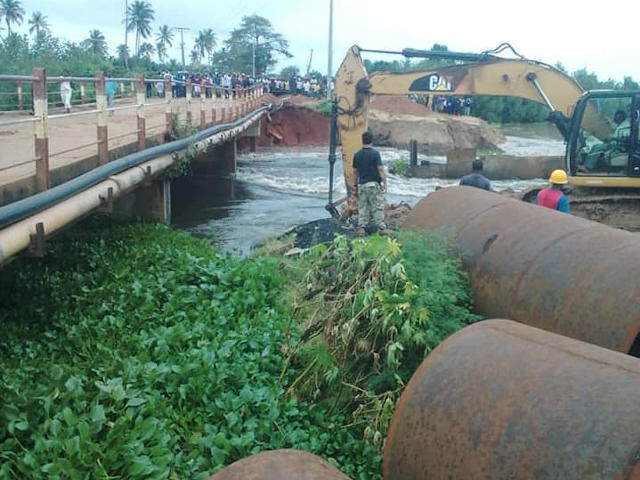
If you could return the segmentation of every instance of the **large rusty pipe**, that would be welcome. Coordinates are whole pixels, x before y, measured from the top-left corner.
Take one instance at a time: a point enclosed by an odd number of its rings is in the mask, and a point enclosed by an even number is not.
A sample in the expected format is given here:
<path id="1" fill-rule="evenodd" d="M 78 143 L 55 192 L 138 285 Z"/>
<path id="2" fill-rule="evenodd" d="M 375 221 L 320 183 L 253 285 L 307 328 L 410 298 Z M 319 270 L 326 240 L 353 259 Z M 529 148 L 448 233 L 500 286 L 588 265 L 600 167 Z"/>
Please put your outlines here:
<path id="1" fill-rule="evenodd" d="M 207 480 L 350 480 L 349 478 L 323 459 L 310 453 L 298 450 L 283 449 L 259 453 L 238 461 L 225 468 L 212 476 Z"/>
<path id="2" fill-rule="evenodd" d="M 488 318 L 497 317 L 511 318 L 520 322 L 598 345 L 638 356 L 640 344 L 633 346 L 640 330 L 640 236 L 590 221 L 471 187 L 453 187 L 439 190 L 422 199 L 407 217 L 402 227 L 414 230 L 444 230 L 450 233 L 463 256 L 464 265 L 468 269 L 477 312 Z"/>
<path id="3" fill-rule="evenodd" d="M 450 337 L 427 357 L 411 378 L 395 410 L 384 450 L 383 475 L 385 480 L 438 480 L 443 479 L 503 480 L 556 479 L 569 480 L 640 480 L 640 359 L 507 320 L 489 320 L 470 326 Z"/>

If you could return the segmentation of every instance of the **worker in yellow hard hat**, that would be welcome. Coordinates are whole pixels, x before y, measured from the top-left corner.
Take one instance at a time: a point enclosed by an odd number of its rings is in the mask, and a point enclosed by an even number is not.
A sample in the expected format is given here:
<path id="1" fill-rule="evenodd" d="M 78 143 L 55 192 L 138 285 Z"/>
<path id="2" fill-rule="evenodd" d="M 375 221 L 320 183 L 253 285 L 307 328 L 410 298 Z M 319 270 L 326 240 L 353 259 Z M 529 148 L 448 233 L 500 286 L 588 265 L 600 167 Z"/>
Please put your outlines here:
<path id="1" fill-rule="evenodd" d="M 536 204 L 545 207 L 559 211 L 569 213 L 570 209 L 568 197 L 562 191 L 564 185 L 568 184 L 568 178 L 566 172 L 560 168 L 552 172 L 549 179 L 550 186 L 541 190 L 538 194 L 536 200 Z"/>

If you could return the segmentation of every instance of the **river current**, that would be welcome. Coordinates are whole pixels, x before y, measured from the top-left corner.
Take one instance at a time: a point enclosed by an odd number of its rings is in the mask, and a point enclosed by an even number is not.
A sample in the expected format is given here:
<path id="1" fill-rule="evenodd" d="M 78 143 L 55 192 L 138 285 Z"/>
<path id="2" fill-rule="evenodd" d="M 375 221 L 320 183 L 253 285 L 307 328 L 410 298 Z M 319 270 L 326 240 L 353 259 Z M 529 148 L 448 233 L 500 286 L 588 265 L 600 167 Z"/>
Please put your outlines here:
<path id="1" fill-rule="evenodd" d="M 325 208 L 329 188 L 328 147 L 311 148 L 263 149 L 257 152 L 238 156 L 236 175 L 185 177 L 174 181 L 172 188 L 172 213 L 174 226 L 206 238 L 223 249 L 246 255 L 257 244 L 272 236 L 282 234 L 297 225 L 329 216 Z M 507 154 L 523 156 L 532 155 L 564 155 L 564 143 L 551 126 L 543 125 L 528 126 L 512 125 L 503 127 L 507 141 L 499 147 Z M 458 184 L 459 179 L 431 179 L 404 178 L 389 173 L 386 201 L 390 203 L 405 202 L 412 206 L 419 200 L 437 187 L 444 187 Z M 492 188 L 497 191 L 509 188 L 516 191 L 545 183 L 544 179 L 492 181 Z M 408 157 L 408 152 L 389 148 L 379 148 L 386 168 L 395 160 Z M 334 198 L 339 198 L 345 194 L 341 164 L 339 159 L 335 165 Z M 445 158 L 420 156 L 420 160 L 444 163 Z"/>

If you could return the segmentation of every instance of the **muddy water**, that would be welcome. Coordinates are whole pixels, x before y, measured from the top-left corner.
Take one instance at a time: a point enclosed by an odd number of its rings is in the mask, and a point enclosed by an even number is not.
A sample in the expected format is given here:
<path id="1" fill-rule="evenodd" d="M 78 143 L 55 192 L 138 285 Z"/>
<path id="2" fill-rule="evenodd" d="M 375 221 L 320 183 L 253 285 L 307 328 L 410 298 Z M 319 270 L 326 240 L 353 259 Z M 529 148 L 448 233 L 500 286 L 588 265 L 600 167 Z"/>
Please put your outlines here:
<path id="1" fill-rule="evenodd" d="M 253 154 L 239 155 L 237 175 L 213 177 L 187 177 L 174 181 L 172 188 L 172 211 L 174 226 L 207 238 L 225 250 L 232 250 L 242 255 L 251 251 L 252 247 L 268 237 L 281 234 L 296 225 L 329 216 L 324 207 L 327 202 L 328 189 L 328 148 L 265 149 Z M 517 155 L 528 155 L 532 152 L 547 155 L 563 154 L 564 146 L 560 138 L 546 131 L 544 127 L 525 130 L 517 126 L 506 127 L 507 142 L 502 146 L 506 153 Z M 457 180 L 404 178 L 389 174 L 387 202 L 392 203 L 403 201 L 412 205 L 436 188 L 459 184 Z M 510 188 L 516 191 L 544 183 L 544 179 L 523 181 L 494 181 L 491 186 L 496 190 Z M 385 165 L 390 165 L 394 160 L 407 157 L 407 152 L 383 147 L 381 153 Z M 340 198 L 345 192 L 340 161 L 335 166 L 334 198 Z M 422 157 L 431 161 L 444 161 L 444 157 Z"/>

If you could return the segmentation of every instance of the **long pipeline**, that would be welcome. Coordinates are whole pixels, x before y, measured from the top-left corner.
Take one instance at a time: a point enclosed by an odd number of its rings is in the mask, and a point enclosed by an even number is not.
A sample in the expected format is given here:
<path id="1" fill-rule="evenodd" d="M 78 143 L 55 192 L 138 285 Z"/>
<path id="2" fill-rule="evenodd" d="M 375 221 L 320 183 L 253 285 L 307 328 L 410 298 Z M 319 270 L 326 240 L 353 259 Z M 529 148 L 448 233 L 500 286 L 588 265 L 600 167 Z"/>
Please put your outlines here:
<path id="1" fill-rule="evenodd" d="M 123 157 L 96 168 L 86 173 L 53 188 L 7 205 L 0 207 L 0 229 L 30 215 L 59 202 L 105 180 L 111 176 L 155 158 L 183 150 L 195 142 L 200 141 L 214 135 L 234 128 L 270 110 L 271 106 L 264 106 L 254 111 L 250 114 L 231 123 L 218 125 L 208 128 L 188 137 L 146 149 Z"/>
<path id="2" fill-rule="evenodd" d="M 531 479 L 594 480 L 606 479 L 640 480 L 640 359 L 507 320 L 489 320 L 468 327 L 450 337 L 427 357 L 411 378 L 394 412 L 384 450 L 383 471 L 385 480 L 431 480 L 464 479 L 488 480 Z"/>
<path id="3" fill-rule="evenodd" d="M 611 349 L 640 356 L 640 345 L 636 342 L 640 328 L 640 236 L 590 221 L 471 187 L 451 187 L 434 192 L 419 202 L 405 220 L 403 227 L 414 230 L 444 230 L 450 233 L 463 257 L 463 263 L 468 270 L 477 312 L 488 318 L 507 318 Z"/>

